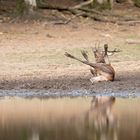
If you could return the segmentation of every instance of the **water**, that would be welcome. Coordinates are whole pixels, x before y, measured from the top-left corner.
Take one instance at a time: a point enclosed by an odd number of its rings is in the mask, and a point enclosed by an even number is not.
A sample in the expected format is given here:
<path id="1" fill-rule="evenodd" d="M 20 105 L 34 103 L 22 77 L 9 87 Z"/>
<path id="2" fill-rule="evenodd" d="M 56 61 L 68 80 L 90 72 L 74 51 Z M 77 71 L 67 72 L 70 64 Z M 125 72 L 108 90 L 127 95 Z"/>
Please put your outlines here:
<path id="1" fill-rule="evenodd" d="M 79 97 L 47 98 L 32 98 L 8 97 L 0 97 L 0 140 L 140 140 L 140 113 L 139 108 L 140 102 L 140 98 L 128 98 L 102 97 L 98 96 L 98 97 Z"/>
<path id="2" fill-rule="evenodd" d="M 39 90 L 35 89 L 36 90 L 20 89 L 21 90 L 17 89 L 5 90 L 0 89 L 0 97 L 10 96 L 13 97 L 11 96 L 26 97 L 41 97 L 39 98 L 46 97 L 69 97 L 67 96 L 71 97 L 88 96 L 88 97 L 97 96 L 111 96 L 127 98 L 130 97 L 140 97 L 140 92 L 122 92 L 118 93 L 118 92 L 116 93 L 115 91 L 115 93 L 111 91 L 112 92 L 107 92 L 97 93 L 91 90 L 81 90 L 59 91 L 58 90 L 54 91 Z"/>

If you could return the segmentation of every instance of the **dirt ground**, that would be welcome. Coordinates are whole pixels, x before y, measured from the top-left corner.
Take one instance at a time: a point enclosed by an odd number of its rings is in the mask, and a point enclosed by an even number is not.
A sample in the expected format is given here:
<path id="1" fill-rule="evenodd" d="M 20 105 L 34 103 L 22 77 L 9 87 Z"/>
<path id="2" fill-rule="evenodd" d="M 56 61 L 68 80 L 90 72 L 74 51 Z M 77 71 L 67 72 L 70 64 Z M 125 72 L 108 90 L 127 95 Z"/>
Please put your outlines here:
<path id="1" fill-rule="evenodd" d="M 64 25 L 54 24 L 57 18 L 52 17 L 42 21 L 34 21 L 30 22 L 26 21 L 20 22 L 0 22 L 0 62 L 1 66 L 0 71 L 0 89 L 4 90 L 11 89 L 35 89 L 42 90 L 61 91 L 84 90 L 89 90 L 95 93 L 119 93 L 117 92 L 140 93 L 140 44 L 128 44 L 127 41 L 130 40 L 140 40 L 140 24 L 131 25 L 122 25 L 120 26 L 116 24 L 96 22 L 90 19 L 78 17 L 73 20 L 68 24 Z M 92 58 L 92 53 L 91 48 L 99 41 L 101 47 L 104 43 L 108 43 L 110 49 L 117 48 L 122 51 L 110 57 L 112 64 L 115 69 L 116 73 L 115 82 L 103 82 L 92 84 L 89 80 L 92 75 L 91 75 L 89 71 L 89 67 L 85 65 L 65 57 L 64 54 L 66 51 L 80 57 L 80 50 L 87 50 Z"/>

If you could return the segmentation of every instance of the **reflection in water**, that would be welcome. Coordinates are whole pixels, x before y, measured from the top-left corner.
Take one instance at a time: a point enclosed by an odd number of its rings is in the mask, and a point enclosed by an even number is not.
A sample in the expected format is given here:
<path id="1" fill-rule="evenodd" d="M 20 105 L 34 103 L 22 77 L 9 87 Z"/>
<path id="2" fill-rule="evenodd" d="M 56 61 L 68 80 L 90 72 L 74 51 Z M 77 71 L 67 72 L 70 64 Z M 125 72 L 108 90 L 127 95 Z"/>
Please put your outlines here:
<path id="1" fill-rule="evenodd" d="M 88 119 L 86 120 L 89 120 L 89 113 L 90 114 L 92 114 L 92 119 L 90 119 L 91 120 L 93 121 L 89 124 L 95 127 L 94 128 L 96 132 L 95 134 L 96 138 L 96 139 L 103 140 L 117 140 L 116 129 L 116 121 L 112 112 L 112 107 L 115 102 L 115 97 L 93 97 L 92 102 L 91 100 L 91 105 L 90 109 L 87 113 Z"/>
<path id="2" fill-rule="evenodd" d="M 16 98 L 10 98 L 6 97 L 6 98 L 0 100 L 0 140 L 123 140 L 127 139 L 132 140 L 139 140 L 140 138 L 139 130 L 140 126 L 140 117 L 139 106 L 140 102 L 139 98 L 135 99 L 116 99 L 113 97 L 90 97 L 86 98 L 82 97 L 74 98 L 61 98 L 55 99 L 51 98 L 47 99 L 39 99 L 35 98 L 31 99 Z"/>

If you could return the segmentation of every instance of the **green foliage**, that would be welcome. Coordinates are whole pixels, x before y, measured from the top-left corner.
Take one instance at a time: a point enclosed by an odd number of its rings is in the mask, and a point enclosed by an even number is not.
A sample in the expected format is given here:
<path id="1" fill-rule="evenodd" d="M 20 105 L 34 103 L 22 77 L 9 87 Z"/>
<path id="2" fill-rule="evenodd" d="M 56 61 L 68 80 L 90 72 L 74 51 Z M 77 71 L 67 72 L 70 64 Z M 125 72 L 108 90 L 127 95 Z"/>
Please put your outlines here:
<path id="1" fill-rule="evenodd" d="M 97 1 L 99 0 L 94 0 L 92 6 L 92 8 L 97 8 L 95 9 L 100 10 L 111 9 L 112 8 L 111 1 L 109 0 L 103 2 L 102 4 Z"/>
<path id="2" fill-rule="evenodd" d="M 134 1 L 134 5 L 140 8 L 140 0 L 132 0 Z"/>
<path id="3" fill-rule="evenodd" d="M 20 15 L 24 14 L 24 12 L 27 8 L 25 3 L 24 0 L 17 0 L 16 3 L 16 14 Z"/>
<path id="4" fill-rule="evenodd" d="M 34 16 L 35 13 L 33 12 L 36 8 L 30 5 L 23 0 L 16 0 L 16 12 L 15 12 L 17 16 L 25 16 L 26 14 L 26 17 L 29 16 L 31 17 Z M 36 1 L 39 2 L 39 0 Z"/>

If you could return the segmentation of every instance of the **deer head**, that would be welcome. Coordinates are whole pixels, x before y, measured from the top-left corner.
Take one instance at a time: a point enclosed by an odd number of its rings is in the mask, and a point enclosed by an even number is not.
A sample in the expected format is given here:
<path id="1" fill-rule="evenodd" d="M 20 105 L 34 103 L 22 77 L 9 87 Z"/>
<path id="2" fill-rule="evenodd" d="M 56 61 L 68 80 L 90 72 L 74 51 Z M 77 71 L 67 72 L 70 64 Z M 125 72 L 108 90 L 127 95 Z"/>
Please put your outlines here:
<path id="1" fill-rule="evenodd" d="M 108 56 L 110 56 L 117 52 L 119 52 L 121 51 L 116 49 L 116 47 L 113 51 L 109 51 L 108 48 L 108 44 L 104 44 L 104 50 L 102 51 L 98 48 L 100 47 L 96 48 L 97 47 L 92 48 L 92 50 L 94 54 L 96 63 L 106 63 L 105 58 L 108 58 L 108 62 L 109 60 Z"/>
<path id="2" fill-rule="evenodd" d="M 93 49 L 92 47 L 92 51 L 93 51 L 96 63 L 105 63 L 105 52 L 104 51 L 100 51 L 99 48 L 94 47 Z"/>

